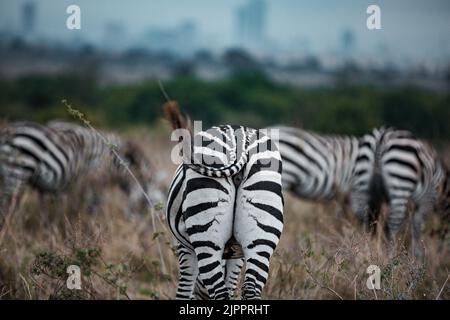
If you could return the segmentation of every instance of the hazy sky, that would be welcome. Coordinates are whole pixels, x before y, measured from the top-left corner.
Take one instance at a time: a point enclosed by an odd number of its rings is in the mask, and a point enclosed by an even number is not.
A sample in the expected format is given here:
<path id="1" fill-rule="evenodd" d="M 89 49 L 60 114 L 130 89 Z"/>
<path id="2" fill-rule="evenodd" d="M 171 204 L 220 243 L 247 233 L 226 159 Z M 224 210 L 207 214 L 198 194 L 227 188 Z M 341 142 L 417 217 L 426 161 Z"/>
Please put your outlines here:
<path id="1" fill-rule="evenodd" d="M 370 54 L 384 46 L 386 52 L 398 58 L 428 59 L 443 61 L 450 61 L 450 0 L 380 0 L 376 1 L 356 0 L 267 0 L 268 11 L 267 34 L 271 40 L 285 45 L 303 41 L 308 43 L 314 52 L 330 52 L 339 46 L 341 32 L 349 27 L 356 35 L 356 49 L 360 52 Z M 234 40 L 233 14 L 236 8 L 247 0 L 158 0 L 69 0 L 34 0 L 38 5 L 38 15 L 37 28 L 41 34 L 63 39 L 69 39 L 77 35 L 99 42 L 106 23 L 119 20 L 126 27 L 128 38 L 137 37 L 150 27 L 169 27 L 174 26 L 187 19 L 195 20 L 202 34 L 210 37 L 212 43 L 216 45 L 228 45 Z M 0 0 L 0 29 L 13 31 L 20 29 L 20 8 L 26 0 Z M 366 27 L 366 7 L 371 4 L 378 4 L 381 8 L 383 30 L 369 31 Z M 82 29 L 78 31 L 68 31 L 65 26 L 67 15 L 65 11 L 69 4 L 76 4 L 81 7 L 82 19 Z"/>

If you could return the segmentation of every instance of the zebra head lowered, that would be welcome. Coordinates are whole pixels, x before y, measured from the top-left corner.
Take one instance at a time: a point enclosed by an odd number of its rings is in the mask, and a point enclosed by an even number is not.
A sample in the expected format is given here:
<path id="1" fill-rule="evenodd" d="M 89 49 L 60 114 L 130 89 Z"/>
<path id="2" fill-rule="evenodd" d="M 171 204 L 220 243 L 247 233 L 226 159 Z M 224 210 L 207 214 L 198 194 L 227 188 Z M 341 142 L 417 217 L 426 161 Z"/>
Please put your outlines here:
<path id="1" fill-rule="evenodd" d="M 165 191 L 162 185 L 165 177 L 163 172 L 157 172 L 155 168 L 146 154 L 144 149 L 137 143 L 131 139 L 123 140 L 121 145 L 118 149 L 118 154 L 119 158 L 114 159 L 113 163 L 116 168 L 114 172 L 118 173 L 116 177 L 121 188 L 129 197 L 129 204 L 128 213 L 132 216 L 136 216 L 148 209 L 158 204 L 164 203 Z"/>

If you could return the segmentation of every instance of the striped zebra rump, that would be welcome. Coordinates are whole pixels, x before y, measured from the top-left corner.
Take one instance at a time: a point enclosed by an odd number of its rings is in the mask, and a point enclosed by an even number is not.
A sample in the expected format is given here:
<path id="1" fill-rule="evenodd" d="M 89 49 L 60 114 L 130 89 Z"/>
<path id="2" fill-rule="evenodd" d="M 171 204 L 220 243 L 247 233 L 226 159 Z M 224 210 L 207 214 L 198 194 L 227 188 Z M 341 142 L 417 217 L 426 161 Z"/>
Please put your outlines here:
<path id="1" fill-rule="evenodd" d="M 197 134 L 193 139 L 193 144 L 190 160 L 179 166 L 175 174 L 170 190 L 167 211 L 169 225 L 181 248 L 179 257 L 180 267 L 180 277 L 177 298 L 192 298 L 200 288 L 206 289 L 209 298 L 220 299 L 227 299 L 236 284 L 242 263 L 239 257 L 245 257 L 246 267 L 242 297 L 248 299 L 259 298 L 268 276 L 270 258 L 279 240 L 283 225 L 283 199 L 281 191 L 281 159 L 277 147 L 267 136 L 256 130 L 238 126 L 220 126 Z"/>
<path id="2" fill-rule="evenodd" d="M 413 249 L 416 256 L 420 257 L 424 254 L 420 242 L 424 218 L 428 212 L 436 211 L 444 215 L 448 208 L 448 172 L 434 148 L 427 143 L 415 137 L 409 131 L 390 128 L 385 131 L 378 147 L 379 153 L 377 166 L 380 166 L 383 183 L 389 204 L 389 209 L 386 227 L 389 237 L 393 241 L 401 227 L 404 223 L 408 214 L 408 205 L 413 204 L 415 208 L 412 217 L 412 231 Z"/>

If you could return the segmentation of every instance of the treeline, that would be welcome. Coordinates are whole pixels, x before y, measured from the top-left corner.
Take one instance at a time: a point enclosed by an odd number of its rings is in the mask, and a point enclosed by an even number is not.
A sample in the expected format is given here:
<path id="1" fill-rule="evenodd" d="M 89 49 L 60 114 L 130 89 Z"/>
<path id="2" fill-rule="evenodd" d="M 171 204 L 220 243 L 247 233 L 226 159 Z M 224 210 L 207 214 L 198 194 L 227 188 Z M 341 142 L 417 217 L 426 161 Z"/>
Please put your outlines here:
<path id="1" fill-rule="evenodd" d="M 204 121 L 204 125 L 230 123 L 243 124 L 256 127 L 278 124 L 289 124 L 328 133 L 360 134 L 376 126 L 394 126 L 411 130 L 419 136 L 439 140 L 450 140 L 450 93 L 440 93 L 409 87 L 388 88 L 361 86 L 336 86 L 332 88 L 299 89 L 273 82 L 262 73 L 240 73 L 223 80 L 211 82 L 204 81 L 188 76 L 180 76 L 173 80 L 165 82 L 164 86 L 171 98 L 177 100 L 192 119 Z M 71 119 L 61 101 L 64 98 L 98 124 L 114 127 L 126 127 L 138 125 L 153 125 L 158 122 L 162 115 L 161 105 L 166 101 L 156 80 L 138 84 L 106 87 L 99 85 L 93 76 L 73 75 L 33 76 L 11 81 L 0 81 L 0 118 L 11 120 L 22 119 L 40 121 L 56 118 Z"/>

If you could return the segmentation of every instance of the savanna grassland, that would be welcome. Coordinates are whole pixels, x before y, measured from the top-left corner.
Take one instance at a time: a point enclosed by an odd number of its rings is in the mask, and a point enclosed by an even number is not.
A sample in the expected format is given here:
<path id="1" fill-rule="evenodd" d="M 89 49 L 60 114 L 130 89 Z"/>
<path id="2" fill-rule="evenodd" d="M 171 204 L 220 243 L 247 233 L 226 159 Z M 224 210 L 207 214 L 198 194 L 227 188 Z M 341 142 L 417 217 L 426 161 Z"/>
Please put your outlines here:
<path id="1" fill-rule="evenodd" d="M 0 233 L 0 299 L 172 299 L 175 295 L 178 268 L 169 231 L 165 226 L 163 206 L 159 204 L 133 218 L 126 214 L 127 197 L 115 186 L 105 186 L 103 201 L 95 212 L 90 212 L 81 194 L 75 191 L 41 202 L 36 191 L 28 190 L 16 205 L 15 211 L 8 216 L 5 228 Z M 409 231 L 407 226 L 399 239 L 399 248 L 395 256 L 388 258 L 385 243 L 381 233 L 374 237 L 364 233 L 353 218 L 335 203 L 317 204 L 301 201 L 290 195 L 286 195 L 285 210 L 285 228 L 279 245 L 271 261 L 270 276 L 264 292 L 265 299 L 450 299 L 450 246 L 448 237 L 442 243 L 435 234 L 440 222 L 432 215 L 427 221 L 424 238 L 426 260 L 424 264 L 415 261 L 409 254 Z M 165 184 L 169 185 L 175 167 L 170 160 L 169 130 L 137 130 L 125 133 L 137 140 L 143 146 L 158 172 L 165 175 Z M 82 290 L 67 290 L 66 285 L 66 267 L 72 264 L 80 265 L 82 274 Z M 382 275 L 381 290 L 373 291 L 366 288 L 367 268 L 371 264 L 379 265 Z M 81 189 L 90 187 L 84 184 Z"/>

